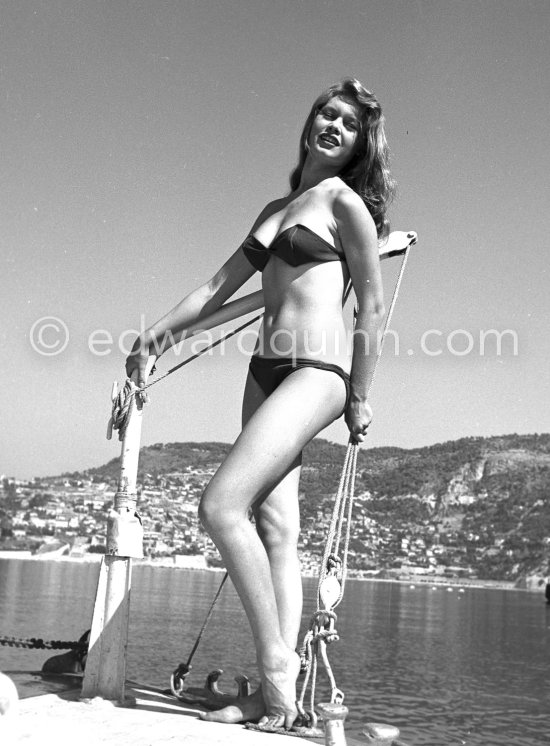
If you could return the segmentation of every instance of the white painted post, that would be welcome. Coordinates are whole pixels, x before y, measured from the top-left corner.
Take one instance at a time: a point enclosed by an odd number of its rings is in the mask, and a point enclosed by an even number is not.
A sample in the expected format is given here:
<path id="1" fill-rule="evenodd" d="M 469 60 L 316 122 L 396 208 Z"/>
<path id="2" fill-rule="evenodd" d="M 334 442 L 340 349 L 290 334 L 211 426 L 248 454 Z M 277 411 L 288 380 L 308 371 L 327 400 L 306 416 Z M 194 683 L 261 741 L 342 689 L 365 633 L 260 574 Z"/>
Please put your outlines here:
<path id="1" fill-rule="evenodd" d="M 137 495 L 136 488 L 143 410 L 143 405 L 140 399 L 136 396 L 130 410 L 121 450 L 120 476 L 114 506 L 108 517 L 106 554 L 101 564 L 82 690 L 81 698 L 100 697 L 125 703 L 125 679 L 131 581 L 131 559 L 143 557 L 141 521 L 136 510 Z M 146 372 L 148 376 L 156 358 L 151 356 L 148 361 Z"/>

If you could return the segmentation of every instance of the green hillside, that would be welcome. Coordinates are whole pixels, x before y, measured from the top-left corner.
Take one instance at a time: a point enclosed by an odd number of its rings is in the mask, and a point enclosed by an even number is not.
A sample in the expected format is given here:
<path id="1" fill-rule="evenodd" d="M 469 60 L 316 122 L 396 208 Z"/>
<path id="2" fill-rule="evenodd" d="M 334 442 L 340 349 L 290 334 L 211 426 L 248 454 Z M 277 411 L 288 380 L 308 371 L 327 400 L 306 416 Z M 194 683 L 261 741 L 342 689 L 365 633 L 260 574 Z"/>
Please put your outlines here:
<path id="1" fill-rule="evenodd" d="M 415 449 L 383 448 L 362 448 L 359 453 L 356 488 L 358 517 L 390 530 L 396 541 L 389 541 L 377 564 L 389 568 L 401 556 L 414 560 L 416 551 L 403 552 L 402 545 L 412 541 L 424 547 L 424 553 L 445 556 L 447 563 L 464 567 L 483 578 L 514 580 L 528 574 L 548 572 L 550 545 L 550 434 L 510 435 L 486 438 L 465 438 Z M 316 438 L 304 451 L 301 491 L 301 515 L 303 521 L 314 520 L 319 511 L 328 512 L 338 485 L 346 447 Z M 208 471 L 216 468 L 230 447 L 227 443 L 161 443 L 143 448 L 140 457 L 139 480 L 149 482 L 186 470 Z M 95 481 L 115 482 L 118 475 L 118 458 L 101 467 L 84 473 Z M 362 537 L 358 546 L 366 544 L 367 537 Z M 426 556 L 417 558 L 421 567 Z"/>

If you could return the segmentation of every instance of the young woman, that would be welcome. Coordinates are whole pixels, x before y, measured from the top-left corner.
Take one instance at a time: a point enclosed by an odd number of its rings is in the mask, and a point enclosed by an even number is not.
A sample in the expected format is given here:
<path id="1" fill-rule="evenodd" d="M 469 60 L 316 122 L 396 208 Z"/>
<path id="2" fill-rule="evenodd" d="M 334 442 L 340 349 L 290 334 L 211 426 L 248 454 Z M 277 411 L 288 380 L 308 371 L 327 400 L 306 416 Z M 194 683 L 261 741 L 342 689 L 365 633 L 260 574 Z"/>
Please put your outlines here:
<path id="1" fill-rule="evenodd" d="M 260 725 L 289 728 L 296 718 L 296 680 L 300 669 L 296 649 L 301 617 L 302 586 L 297 549 L 299 530 L 298 488 L 302 449 L 318 433 L 343 414 L 352 437 L 361 442 L 373 415 L 366 394 L 373 374 L 379 331 L 384 312 L 377 240 L 388 235 L 386 209 L 393 193 L 382 112 L 376 98 L 356 80 L 348 78 L 326 90 L 314 103 L 301 135 L 299 164 L 290 176 L 291 193 L 268 204 L 254 223 L 246 240 L 210 280 L 194 291 L 137 339 L 125 366 L 129 377 L 137 368 L 139 385 L 144 385 L 147 357 L 165 350 L 175 334 L 218 308 L 258 270 L 262 273 L 265 313 L 245 386 L 241 434 L 205 490 L 199 509 L 200 519 L 219 550 L 246 611 L 255 641 L 261 686 L 253 695 L 203 718 L 221 721 L 259 720 Z M 355 291 L 358 308 L 352 346 L 343 320 L 342 299 L 349 279 Z M 252 509 L 255 525 L 248 518 Z"/>

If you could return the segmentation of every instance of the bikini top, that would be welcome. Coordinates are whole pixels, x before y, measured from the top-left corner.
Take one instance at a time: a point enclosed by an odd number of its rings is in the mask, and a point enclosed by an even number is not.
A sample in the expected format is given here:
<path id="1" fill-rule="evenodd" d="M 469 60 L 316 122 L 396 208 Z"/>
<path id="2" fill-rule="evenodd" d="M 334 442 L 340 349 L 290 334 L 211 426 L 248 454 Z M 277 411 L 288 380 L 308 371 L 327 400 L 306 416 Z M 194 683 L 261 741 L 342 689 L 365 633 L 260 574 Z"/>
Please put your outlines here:
<path id="1" fill-rule="evenodd" d="M 254 235 L 250 234 L 241 245 L 243 252 L 254 268 L 259 271 L 263 271 L 271 255 L 275 255 L 290 265 L 295 267 L 304 264 L 314 262 L 345 261 L 344 255 L 338 253 L 332 245 L 306 226 L 300 224 L 296 224 L 284 230 L 277 235 L 269 247 L 264 246 Z"/>

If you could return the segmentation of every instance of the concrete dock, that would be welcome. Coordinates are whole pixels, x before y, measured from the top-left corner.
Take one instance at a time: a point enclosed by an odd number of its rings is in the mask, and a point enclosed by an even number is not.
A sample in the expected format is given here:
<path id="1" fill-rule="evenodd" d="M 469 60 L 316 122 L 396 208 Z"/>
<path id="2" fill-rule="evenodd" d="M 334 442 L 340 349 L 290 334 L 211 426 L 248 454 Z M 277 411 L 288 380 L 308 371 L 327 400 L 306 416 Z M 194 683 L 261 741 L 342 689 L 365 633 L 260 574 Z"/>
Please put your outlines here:
<path id="1" fill-rule="evenodd" d="M 220 746 L 228 744 L 239 746 L 295 746 L 299 743 L 312 743 L 311 739 L 247 730 L 243 725 L 227 725 L 202 721 L 198 716 L 199 709 L 185 704 L 155 688 L 129 683 L 126 688 L 127 698 L 135 698 L 135 707 L 119 707 L 108 701 L 98 698 L 80 702 L 80 688 L 71 688 L 64 691 L 21 699 L 14 714 L 0 719 L 0 743 L 4 746 L 41 746 L 45 744 L 59 746 L 172 746 L 191 743 L 195 746 Z M 323 744 L 325 739 L 315 739 L 316 743 Z"/>

